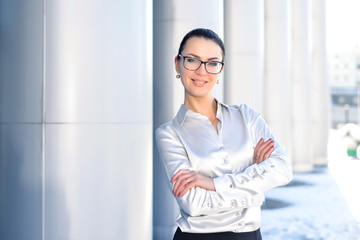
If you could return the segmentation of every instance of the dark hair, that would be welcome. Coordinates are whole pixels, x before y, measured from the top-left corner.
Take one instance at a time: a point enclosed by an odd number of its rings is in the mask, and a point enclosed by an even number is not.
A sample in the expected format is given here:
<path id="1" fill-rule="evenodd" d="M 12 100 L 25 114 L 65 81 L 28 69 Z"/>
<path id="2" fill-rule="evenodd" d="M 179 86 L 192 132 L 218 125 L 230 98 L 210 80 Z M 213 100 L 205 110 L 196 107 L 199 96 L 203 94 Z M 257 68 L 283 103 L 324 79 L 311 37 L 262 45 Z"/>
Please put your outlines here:
<path id="1" fill-rule="evenodd" d="M 202 28 L 198 28 L 192 30 L 185 35 L 180 44 L 180 46 L 178 51 L 178 55 L 181 55 L 181 53 L 185 47 L 187 40 L 193 37 L 203 38 L 205 39 L 214 41 L 221 49 L 222 51 L 222 56 L 224 61 L 225 55 L 225 49 L 223 41 L 221 39 L 216 33 L 209 29 Z M 177 56 L 179 60 L 179 58 L 181 57 Z"/>

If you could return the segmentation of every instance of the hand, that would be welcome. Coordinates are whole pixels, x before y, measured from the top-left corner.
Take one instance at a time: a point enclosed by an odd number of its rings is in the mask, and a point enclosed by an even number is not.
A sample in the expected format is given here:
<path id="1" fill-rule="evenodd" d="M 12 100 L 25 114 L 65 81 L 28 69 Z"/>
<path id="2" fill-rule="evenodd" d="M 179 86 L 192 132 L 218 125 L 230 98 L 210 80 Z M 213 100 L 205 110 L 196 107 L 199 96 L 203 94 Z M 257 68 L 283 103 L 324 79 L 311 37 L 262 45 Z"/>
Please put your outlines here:
<path id="1" fill-rule="evenodd" d="M 203 175 L 194 171 L 186 169 L 181 169 L 183 170 L 180 170 L 175 174 L 171 180 L 171 183 L 175 183 L 173 187 L 173 193 L 175 197 L 182 197 L 187 191 L 196 186 L 200 187 L 207 190 L 215 191 L 215 186 L 212 178 Z"/>
<path id="2" fill-rule="evenodd" d="M 274 149 L 274 145 L 275 143 L 272 139 L 268 139 L 265 143 L 263 138 L 261 138 L 254 150 L 254 154 L 253 161 L 254 164 L 258 164 L 270 157 L 270 156 Z"/>

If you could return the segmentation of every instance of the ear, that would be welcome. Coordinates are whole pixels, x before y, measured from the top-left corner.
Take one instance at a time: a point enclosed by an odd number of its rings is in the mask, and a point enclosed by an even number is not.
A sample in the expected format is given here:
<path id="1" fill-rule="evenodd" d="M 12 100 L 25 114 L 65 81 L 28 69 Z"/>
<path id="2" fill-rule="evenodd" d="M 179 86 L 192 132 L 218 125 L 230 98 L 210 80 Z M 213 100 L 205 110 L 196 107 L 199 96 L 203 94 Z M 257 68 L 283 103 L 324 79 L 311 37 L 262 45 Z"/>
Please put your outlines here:
<path id="1" fill-rule="evenodd" d="M 175 65 L 175 69 L 177 73 L 180 73 L 179 64 L 178 58 L 176 55 L 174 61 Z"/>

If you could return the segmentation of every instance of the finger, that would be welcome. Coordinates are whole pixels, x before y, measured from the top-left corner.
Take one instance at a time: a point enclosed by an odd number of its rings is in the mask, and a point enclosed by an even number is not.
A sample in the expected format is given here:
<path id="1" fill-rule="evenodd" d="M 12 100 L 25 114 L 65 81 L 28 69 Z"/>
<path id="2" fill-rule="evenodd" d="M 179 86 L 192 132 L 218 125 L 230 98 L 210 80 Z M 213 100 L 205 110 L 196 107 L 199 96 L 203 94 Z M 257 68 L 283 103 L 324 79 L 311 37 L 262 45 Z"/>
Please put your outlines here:
<path id="1" fill-rule="evenodd" d="M 179 176 L 176 181 L 174 186 L 173 191 L 174 195 L 177 196 L 184 187 L 184 186 L 190 182 L 190 178 L 191 180 L 194 173 L 192 172 L 188 172 L 190 173 L 185 173 Z"/>
<path id="2" fill-rule="evenodd" d="M 264 159 L 264 153 L 268 151 L 269 148 L 273 146 L 274 142 L 272 139 L 269 139 L 260 146 L 259 147 L 256 153 L 256 162 L 257 164 L 261 163 Z"/>
<path id="3" fill-rule="evenodd" d="M 266 152 L 265 152 L 264 156 L 264 160 L 269 158 L 271 154 L 274 150 L 274 147 L 270 147 L 268 151 Z"/>
<path id="4" fill-rule="evenodd" d="M 258 152 L 259 153 L 265 148 L 273 142 L 273 140 L 271 139 L 269 139 L 262 144 L 261 145 L 260 147 L 259 145 Z"/>
<path id="5" fill-rule="evenodd" d="M 190 174 L 186 171 L 182 171 L 181 173 L 175 175 L 172 180 L 172 183 L 174 183 L 173 188 L 173 193 L 175 194 L 177 191 L 178 188 L 181 183 L 184 175 Z"/>
<path id="6" fill-rule="evenodd" d="M 186 183 L 186 180 L 185 180 L 187 176 L 184 177 L 184 175 L 180 175 L 176 180 L 174 185 L 173 188 L 173 193 L 175 196 L 179 193 Z"/>
<path id="7" fill-rule="evenodd" d="M 180 170 L 172 177 L 171 182 L 172 184 L 178 177 L 178 176 L 191 170 L 186 169 L 182 169 Z"/>
<path id="8" fill-rule="evenodd" d="M 254 150 L 256 152 L 262 144 L 263 144 L 264 140 L 262 137 L 257 144 Z"/>
<path id="9" fill-rule="evenodd" d="M 261 162 L 261 156 L 262 158 L 261 153 L 257 152 L 259 153 L 256 153 L 255 157 L 254 155 L 254 163 L 258 164 L 259 163 Z"/>
<path id="10" fill-rule="evenodd" d="M 265 160 L 266 159 L 268 158 L 266 157 L 265 156 L 265 155 L 269 150 L 271 148 L 274 146 L 274 142 L 272 141 L 266 145 L 261 151 L 259 154 L 260 155 L 259 159 L 260 161 L 259 163 Z"/>
<path id="11" fill-rule="evenodd" d="M 185 194 L 192 188 L 197 185 L 194 183 L 196 182 L 191 182 L 185 186 L 179 194 L 178 197 L 181 197 Z"/>
<path id="12" fill-rule="evenodd" d="M 262 137 L 257 144 L 254 150 L 253 158 L 253 162 L 256 163 L 258 158 L 259 158 L 258 150 L 263 143 L 264 143 L 264 139 Z"/>
<path id="13" fill-rule="evenodd" d="M 191 177 L 188 177 L 190 178 L 183 179 L 180 184 L 177 188 L 175 193 L 173 194 L 177 197 L 179 197 L 180 193 L 190 184 L 194 184 L 194 180 L 193 179 L 195 178 Z"/>
<path id="14" fill-rule="evenodd" d="M 259 154 L 263 157 L 268 150 L 272 147 L 274 146 L 275 142 L 273 141 L 271 142 L 262 148 Z"/>
<path id="15" fill-rule="evenodd" d="M 176 196 L 177 197 L 181 197 L 188 191 L 192 188 L 196 186 L 197 186 L 196 175 L 195 173 L 193 176 L 189 177 L 186 181 L 184 185 L 179 187 L 179 191 Z"/>
<path id="16" fill-rule="evenodd" d="M 260 155 L 256 153 L 255 155 L 254 153 L 254 163 L 256 163 L 257 164 L 260 160 Z"/>

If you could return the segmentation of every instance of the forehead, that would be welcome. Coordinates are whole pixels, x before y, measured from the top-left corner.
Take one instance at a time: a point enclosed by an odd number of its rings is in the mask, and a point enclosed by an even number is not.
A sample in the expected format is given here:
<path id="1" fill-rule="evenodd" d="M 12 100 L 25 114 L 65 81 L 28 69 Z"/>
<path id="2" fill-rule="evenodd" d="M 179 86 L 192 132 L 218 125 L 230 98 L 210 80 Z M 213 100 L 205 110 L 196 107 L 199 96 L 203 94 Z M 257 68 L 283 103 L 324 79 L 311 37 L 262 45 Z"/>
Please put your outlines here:
<path id="1" fill-rule="evenodd" d="M 183 52 L 184 55 L 189 54 L 193 54 L 205 59 L 208 58 L 212 58 L 216 57 L 220 59 L 222 58 L 222 52 L 221 48 L 217 43 L 212 40 L 196 37 L 192 37 L 187 40 Z"/>

